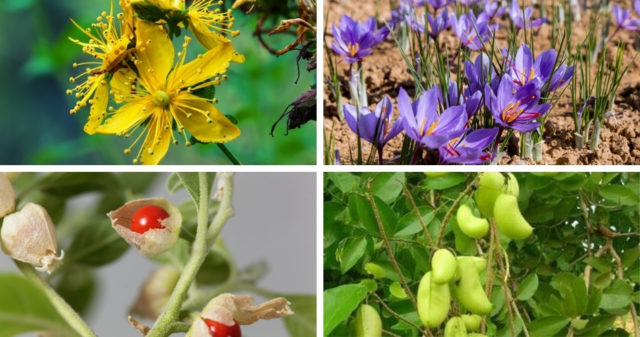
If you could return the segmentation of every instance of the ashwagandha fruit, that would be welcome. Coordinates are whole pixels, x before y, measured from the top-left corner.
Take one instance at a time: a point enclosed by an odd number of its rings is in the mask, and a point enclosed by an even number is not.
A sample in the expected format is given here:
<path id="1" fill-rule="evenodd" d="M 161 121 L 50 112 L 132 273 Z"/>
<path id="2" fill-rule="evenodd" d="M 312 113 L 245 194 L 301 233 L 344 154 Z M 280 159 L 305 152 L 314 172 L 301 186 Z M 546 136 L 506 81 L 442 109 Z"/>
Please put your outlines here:
<path id="1" fill-rule="evenodd" d="M 515 240 L 523 240 L 529 237 L 532 233 L 533 229 L 522 215 L 519 209 L 517 198 L 511 195 L 503 194 L 496 199 L 494 210 L 495 221 L 499 231 L 506 236 Z"/>
<path id="2" fill-rule="evenodd" d="M 135 232 L 141 234 L 151 229 L 157 229 L 164 228 L 160 221 L 165 219 L 169 217 L 169 215 L 163 208 L 153 205 L 147 205 L 140 208 L 134 213 L 132 217 L 130 226 L 130 230 Z"/>
<path id="3" fill-rule="evenodd" d="M 448 283 L 453 277 L 456 271 L 456 258 L 449 250 L 445 249 L 438 249 L 434 254 L 431 261 L 432 273 L 432 278 L 433 282 L 438 283 Z"/>
<path id="4" fill-rule="evenodd" d="M 470 260 L 459 260 L 457 271 L 460 277 L 460 279 L 454 283 L 454 291 L 457 299 L 465 308 L 474 314 L 481 315 L 486 315 L 490 313 L 492 309 L 492 304 L 485 293 L 480 281 L 478 273 L 475 264 Z"/>
<path id="5" fill-rule="evenodd" d="M 182 218 L 180 210 L 167 200 L 162 198 L 151 198 L 131 201 L 116 210 L 112 211 L 107 214 L 111 220 L 112 226 L 127 242 L 138 250 L 141 254 L 151 257 L 158 255 L 164 252 L 174 246 L 178 239 L 182 223 Z M 138 211 L 148 206 L 155 206 L 168 214 L 167 218 L 157 217 L 158 213 L 154 218 L 160 225 L 155 228 L 136 228 L 134 221 Z"/>
<path id="6" fill-rule="evenodd" d="M 162 312 L 169 299 L 172 292 L 181 274 L 180 270 L 170 265 L 164 265 L 152 273 L 144 284 L 130 313 L 142 318 L 147 318 L 152 320 L 156 320 Z"/>
<path id="7" fill-rule="evenodd" d="M 222 324 L 228 327 L 232 327 L 237 324 L 240 325 L 250 325 L 261 319 L 272 319 L 285 317 L 294 314 L 289 307 L 290 303 L 286 299 L 281 297 L 270 300 L 260 305 L 255 306 L 253 296 L 249 295 L 236 295 L 228 293 L 224 293 L 212 299 L 205 307 L 194 321 L 186 336 L 189 337 L 212 337 L 210 327 L 207 323 L 207 320 Z M 218 337 L 214 334 L 213 337 Z"/>
<path id="8" fill-rule="evenodd" d="M 420 282 L 417 295 L 418 314 L 422 322 L 426 327 L 431 328 L 438 327 L 447 318 L 450 307 L 450 301 L 451 299 L 449 285 L 448 283 L 439 284 L 432 281 L 432 272 L 427 272 L 423 277 Z"/>
<path id="9" fill-rule="evenodd" d="M 475 198 L 476 204 L 479 210 L 484 217 L 489 218 L 493 218 L 494 205 L 496 198 L 501 194 L 509 194 L 518 197 L 519 195 L 519 186 L 517 180 L 513 174 L 509 173 L 505 175 L 498 172 L 486 172 L 480 174 L 477 189 L 475 192 Z"/>
<path id="10" fill-rule="evenodd" d="M 9 256 L 14 259 L 34 265 L 38 271 L 45 271 L 50 273 L 58 267 L 61 263 L 64 252 L 57 256 L 57 242 L 55 229 L 52 221 L 47 211 L 42 206 L 28 202 L 19 212 L 12 213 L 4 218 L 2 228 L 0 234 L 2 246 L 2 250 Z"/>
<path id="11" fill-rule="evenodd" d="M 0 173 L 0 218 L 1 218 L 11 213 L 15 210 L 15 193 L 8 177 L 4 174 Z"/>
<path id="12" fill-rule="evenodd" d="M 354 323 L 355 337 L 382 337 L 382 322 L 379 314 L 377 310 L 373 307 L 367 304 L 362 304 L 357 311 L 356 316 Z"/>
<path id="13" fill-rule="evenodd" d="M 459 317 L 454 317 L 449 320 L 445 326 L 444 337 L 467 337 L 467 331 L 463 320 Z"/>
<path id="14" fill-rule="evenodd" d="M 478 331 L 480 328 L 482 320 L 482 317 L 474 314 L 470 315 L 465 314 L 460 316 L 464 322 L 467 331 Z"/>
<path id="15" fill-rule="evenodd" d="M 489 223 L 486 219 L 475 216 L 472 211 L 470 207 L 463 203 L 458 209 L 456 215 L 456 219 L 459 227 L 462 232 L 466 235 L 472 238 L 477 239 L 484 237 L 488 233 L 489 229 Z"/>
<path id="16" fill-rule="evenodd" d="M 230 326 L 221 323 L 210 319 L 205 318 L 204 321 L 209 329 L 210 337 L 241 337 L 241 329 L 239 324 L 234 321 L 234 324 Z"/>

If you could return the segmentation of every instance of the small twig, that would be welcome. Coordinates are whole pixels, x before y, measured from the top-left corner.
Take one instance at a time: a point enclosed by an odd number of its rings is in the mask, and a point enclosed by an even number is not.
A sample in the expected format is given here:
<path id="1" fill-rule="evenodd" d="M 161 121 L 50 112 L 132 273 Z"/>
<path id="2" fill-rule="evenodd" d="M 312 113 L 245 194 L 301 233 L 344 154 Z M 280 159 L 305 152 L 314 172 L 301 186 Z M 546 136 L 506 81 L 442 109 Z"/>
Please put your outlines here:
<path id="1" fill-rule="evenodd" d="M 373 292 L 369 293 L 374 296 L 377 300 L 383 307 L 384 309 L 397 319 L 404 322 L 409 325 L 420 331 L 424 334 L 425 332 L 417 325 L 401 316 L 388 306 L 385 302 L 377 293 Z"/>
<path id="2" fill-rule="evenodd" d="M 433 248 L 433 240 L 430 234 L 427 226 L 422 217 L 415 201 L 411 194 L 411 193 L 406 186 L 407 185 L 403 185 L 403 191 L 405 195 L 411 204 L 413 209 L 414 210 L 423 229 L 425 238 L 425 241 L 430 248 Z"/>
<path id="3" fill-rule="evenodd" d="M 372 208 L 378 227 L 381 236 L 383 240 L 384 246 L 387 254 L 395 270 L 399 277 L 400 282 L 413 306 L 417 311 L 417 302 L 415 297 L 411 291 L 401 270 L 395 258 L 388 238 L 385 231 L 378 208 L 373 197 L 373 193 L 371 187 L 371 180 L 367 184 L 367 188 L 369 192 L 367 195 L 367 198 Z"/>
<path id="4" fill-rule="evenodd" d="M 436 243 L 436 247 L 440 247 L 442 239 L 444 235 L 444 232 L 450 218 L 457 209 L 463 198 L 470 193 L 474 188 L 477 182 L 477 176 L 457 198 L 450 207 L 443 219 L 440 227 Z"/>
<path id="5" fill-rule="evenodd" d="M 607 247 L 611 256 L 614 258 L 617 268 L 617 276 L 620 280 L 624 280 L 624 270 L 621 258 L 620 257 L 614 248 L 611 239 L 609 239 L 604 247 Z M 632 302 L 630 305 L 630 310 L 632 318 L 632 321 L 634 329 L 634 336 L 639 337 L 640 335 L 638 328 L 638 321 L 637 312 L 635 308 L 635 304 Z"/>

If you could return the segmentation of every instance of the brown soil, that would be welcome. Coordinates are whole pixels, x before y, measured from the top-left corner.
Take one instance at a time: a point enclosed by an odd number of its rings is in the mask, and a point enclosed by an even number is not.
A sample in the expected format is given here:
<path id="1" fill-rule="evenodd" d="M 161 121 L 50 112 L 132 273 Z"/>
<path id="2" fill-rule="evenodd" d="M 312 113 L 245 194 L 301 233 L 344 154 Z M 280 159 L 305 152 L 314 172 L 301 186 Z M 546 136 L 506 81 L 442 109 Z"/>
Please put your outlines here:
<path id="1" fill-rule="evenodd" d="M 595 151 L 575 149 L 574 124 L 570 92 L 566 90 L 550 113 L 545 124 L 544 132 L 543 159 L 539 164 L 577 165 L 598 164 L 640 164 L 640 57 L 633 59 L 638 50 L 633 47 L 633 32 L 620 31 L 607 47 L 606 52 L 610 59 L 614 56 L 616 45 L 619 41 L 627 42 L 623 65 L 630 64 L 630 69 L 623 79 L 615 103 L 614 109 L 615 114 L 606 121 L 602 131 L 601 140 Z M 410 94 L 415 90 L 414 83 L 400 52 L 391 38 L 374 48 L 373 54 L 367 57 L 364 62 L 369 101 L 372 107 L 385 95 L 389 95 L 394 102 L 400 87 L 405 88 Z M 333 135 L 335 149 L 339 150 L 341 157 L 341 164 L 352 164 L 351 155 L 356 156 L 357 138 L 344 122 L 338 120 L 335 100 L 330 96 L 329 80 L 325 79 L 324 122 L 327 139 Z M 379 9 L 375 0 L 329 0 L 326 7 L 328 12 L 328 26 L 338 23 L 342 14 L 347 14 L 358 20 L 363 20 L 378 13 L 381 20 L 390 18 L 389 2 L 381 0 Z M 384 146 L 384 163 L 395 164 L 400 154 L 404 134 L 403 133 Z M 550 25 L 545 25 L 537 32 L 535 49 L 539 52 L 549 48 Z M 588 22 L 588 15 L 583 15 L 583 24 L 574 24 L 574 33 L 572 37 L 574 45 L 582 41 L 586 34 L 584 30 Z M 510 152 L 499 160 L 499 164 L 534 164 L 530 159 L 521 160 L 517 152 Z M 457 39 L 449 29 L 440 39 L 441 45 L 450 51 L 458 47 Z M 343 88 L 347 88 L 346 75 L 348 67 L 344 62 L 338 62 L 338 71 Z M 500 29 L 497 34 L 498 43 L 505 40 L 505 29 Z M 370 145 L 363 141 L 364 155 L 369 153 Z M 343 89 L 343 100 L 349 101 L 349 93 Z M 328 28 L 327 44 L 333 41 Z M 329 72 L 327 62 L 325 62 L 325 78 Z M 339 60 L 332 51 L 330 56 L 336 61 Z M 509 148 L 518 149 L 517 143 Z M 630 4 L 624 3 L 625 8 L 629 8 Z"/>

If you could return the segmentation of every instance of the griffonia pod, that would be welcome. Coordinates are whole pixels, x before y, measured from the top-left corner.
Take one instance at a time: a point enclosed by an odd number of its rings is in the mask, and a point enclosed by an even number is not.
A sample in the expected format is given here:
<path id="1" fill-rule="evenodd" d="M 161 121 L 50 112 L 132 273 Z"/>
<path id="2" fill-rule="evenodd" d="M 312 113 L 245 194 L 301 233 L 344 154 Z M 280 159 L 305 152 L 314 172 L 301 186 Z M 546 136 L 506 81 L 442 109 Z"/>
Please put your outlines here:
<path id="1" fill-rule="evenodd" d="M 170 265 L 165 265 L 152 273 L 144 284 L 141 290 L 137 300 L 132 309 L 131 313 L 140 317 L 155 320 L 162 312 L 181 274 L 178 269 Z"/>
<path id="2" fill-rule="evenodd" d="M 362 304 L 358 310 L 356 314 L 356 318 L 354 322 L 355 328 L 355 337 L 382 337 L 382 322 L 380 316 L 378 312 L 375 308 L 371 306 L 366 304 Z"/>
<path id="3" fill-rule="evenodd" d="M 290 303 L 286 299 L 281 297 L 270 300 L 255 307 L 253 295 L 237 295 L 226 293 L 218 296 L 213 299 L 207 304 L 198 317 L 193 323 L 186 337 L 212 337 L 210 326 L 211 322 L 224 325 L 228 327 L 233 327 L 236 325 L 250 325 L 261 319 L 272 319 L 285 317 L 294 314 L 289 307 Z"/>
<path id="4" fill-rule="evenodd" d="M 459 227 L 462 232 L 466 235 L 470 237 L 475 239 L 479 239 L 483 237 L 488 233 L 489 229 L 489 224 L 487 219 L 481 218 L 474 215 L 470 207 L 463 203 L 458 209 L 456 215 L 456 219 Z"/>
<path id="5" fill-rule="evenodd" d="M 181 211 L 167 200 L 162 198 L 152 198 L 131 201 L 116 210 L 112 211 L 107 214 L 111 220 L 113 228 L 131 245 L 140 251 L 141 254 L 152 257 L 162 253 L 174 246 L 178 239 L 182 222 Z M 155 206 L 152 208 L 161 209 L 167 217 L 161 217 L 153 220 L 158 223 L 158 226 L 150 226 L 146 229 L 135 231 L 131 229 L 133 222 L 139 218 L 140 210 L 148 209 L 148 206 Z"/>
<path id="6" fill-rule="evenodd" d="M 445 249 L 438 249 L 434 254 L 431 261 L 432 273 L 432 278 L 433 282 L 441 284 L 443 283 L 447 283 L 453 278 L 456 271 L 456 258 L 449 250 Z"/>
<path id="7" fill-rule="evenodd" d="M 498 197 L 495 202 L 494 214 L 497 226 L 500 232 L 510 238 L 516 240 L 523 240 L 529 237 L 532 233 L 533 229 L 522 215 L 519 209 L 517 198 L 511 195 L 503 194 Z"/>
<path id="8" fill-rule="evenodd" d="M 0 218 L 1 218 L 13 212 L 15 208 L 15 193 L 13 189 L 10 181 L 8 177 L 4 174 L 0 173 Z"/>
<path id="9" fill-rule="evenodd" d="M 19 211 L 5 217 L 3 223 L 0 235 L 2 240 L 2 250 L 11 258 L 37 266 L 36 270 L 45 271 L 50 273 L 58 267 L 61 263 L 64 254 L 62 251 L 60 256 L 57 255 L 57 242 L 55 230 L 51 219 L 48 213 L 42 206 L 32 203 L 28 203 Z"/>
<path id="10" fill-rule="evenodd" d="M 517 180 L 512 173 L 504 174 L 497 172 L 486 172 L 479 175 L 478 187 L 475 193 L 475 198 L 476 204 L 479 210 L 484 217 L 491 218 L 493 217 L 494 204 L 497 198 L 501 194 L 508 194 L 517 197 L 519 196 L 519 185 Z"/>
<path id="11" fill-rule="evenodd" d="M 429 328 L 434 328 L 439 326 L 445 320 L 448 315 L 450 307 L 450 292 L 449 283 L 439 284 L 432 281 L 432 272 L 427 272 L 423 277 L 420 282 L 417 295 L 418 309 L 418 313 L 421 320 L 424 325 Z"/>
<path id="12" fill-rule="evenodd" d="M 466 337 L 468 336 L 466 327 L 462 318 L 458 317 L 454 317 L 449 320 L 445 326 L 444 337 Z"/>
<path id="13" fill-rule="evenodd" d="M 476 265 L 471 259 L 464 259 L 462 260 L 458 260 L 458 273 L 460 276 L 460 280 L 455 283 L 454 290 L 456 296 L 460 304 L 474 314 L 481 315 L 486 315 L 490 313 L 493 307 L 482 286 L 479 277 Z"/>

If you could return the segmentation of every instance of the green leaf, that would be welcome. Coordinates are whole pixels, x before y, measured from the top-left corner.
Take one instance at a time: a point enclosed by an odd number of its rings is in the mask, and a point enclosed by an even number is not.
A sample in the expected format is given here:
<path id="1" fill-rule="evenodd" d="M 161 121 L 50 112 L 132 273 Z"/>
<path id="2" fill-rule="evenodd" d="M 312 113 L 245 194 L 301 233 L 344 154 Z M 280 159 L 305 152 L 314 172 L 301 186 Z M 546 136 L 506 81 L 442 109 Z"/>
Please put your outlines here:
<path id="1" fill-rule="evenodd" d="M 181 189 L 186 189 L 194 201 L 197 207 L 199 207 L 200 199 L 200 192 L 199 173 L 195 172 L 186 172 L 182 173 L 178 172 L 170 175 L 167 183 L 168 185 L 168 190 L 172 193 L 174 193 Z M 210 196 L 213 183 L 214 182 L 216 173 L 206 173 L 207 179 L 207 185 L 208 191 L 205 192 L 208 197 Z"/>
<path id="2" fill-rule="evenodd" d="M 517 294 L 517 300 L 524 301 L 530 299 L 535 293 L 538 287 L 539 282 L 537 274 L 530 274 L 518 285 Z"/>
<path id="3" fill-rule="evenodd" d="M 554 276 L 550 284 L 555 289 L 560 293 L 561 299 L 562 313 L 568 317 L 574 317 L 583 314 L 586 310 L 588 302 L 586 287 L 583 279 L 567 272 L 563 272 Z"/>
<path id="4" fill-rule="evenodd" d="M 156 261 L 165 264 L 169 264 L 182 271 L 189 258 L 189 254 L 191 245 L 187 240 L 180 238 L 172 248 L 165 252 L 152 258 Z"/>
<path id="5" fill-rule="evenodd" d="M 443 176 L 435 177 L 426 177 L 424 182 L 424 186 L 428 189 L 435 190 L 442 190 L 447 189 L 451 187 L 456 186 L 466 181 L 466 177 L 464 173 L 449 173 Z"/>
<path id="6" fill-rule="evenodd" d="M 28 332 L 41 331 L 51 331 L 62 336 L 74 337 L 79 335 L 70 327 L 69 327 L 49 301 L 42 290 L 28 279 L 14 274 L 0 274 L 0 336 L 4 336 L 9 337 Z"/>
<path id="7" fill-rule="evenodd" d="M 626 282 L 622 280 L 615 280 L 608 288 L 604 290 L 600 304 L 600 308 L 607 310 L 612 310 L 624 308 L 628 306 L 631 302 L 631 296 L 633 291 L 631 286 Z"/>
<path id="8" fill-rule="evenodd" d="M 65 264 L 76 263 L 91 266 L 101 266 L 113 262 L 122 256 L 127 250 L 129 246 L 116 232 L 108 221 L 99 221 L 94 224 L 87 225 L 75 236 L 65 258 Z"/>
<path id="9" fill-rule="evenodd" d="M 316 330 L 316 296 L 312 295 L 289 295 L 283 294 L 282 296 L 291 302 L 291 307 L 295 314 L 284 318 L 284 322 L 289 332 L 291 337 L 300 337 L 315 336 Z"/>
<path id="10" fill-rule="evenodd" d="M 397 230 L 399 230 L 395 233 L 395 237 L 406 237 L 423 231 L 422 223 L 420 221 L 414 209 L 410 209 L 408 213 L 401 217 L 398 221 Z M 424 224 L 428 225 L 432 223 L 432 222 L 435 217 L 433 210 L 428 206 L 424 205 L 418 207 L 418 211 L 423 220 Z"/>
<path id="11" fill-rule="evenodd" d="M 324 320 L 323 329 L 325 337 L 329 335 L 341 322 L 345 321 L 364 299 L 367 293 L 365 288 L 359 284 L 348 284 L 329 289 L 324 291 Z"/>
<path id="12" fill-rule="evenodd" d="M 357 215 L 361 224 L 365 227 L 370 234 L 376 237 L 380 236 L 377 220 L 371 204 L 368 199 L 362 196 L 355 195 L 350 198 L 350 203 L 353 202 L 355 206 Z M 374 196 L 374 201 L 377 208 L 385 231 L 387 235 L 391 236 L 394 232 L 397 223 L 397 219 L 394 211 L 383 201 L 377 197 Z"/>
<path id="13" fill-rule="evenodd" d="M 553 336 L 562 330 L 572 319 L 561 317 L 550 316 L 546 317 L 539 318 L 531 322 L 528 327 L 529 333 L 532 336 Z"/>
<path id="14" fill-rule="evenodd" d="M 349 193 L 353 191 L 358 187 L 360 182 L 360 178 L 351 173 L 341 172 L 335 172 L 337 173 L 332 173 L 329 177 L 342 193 L 345 194 Z"/>
<path id="15" fill-rule="evenodd" d="M 401 193 L 406 182 L 406 178 L 404 173 L 380 173 L 376 175 L 371 184 L 371 187 L 374 195 L 378 197 L 383 201 L 387 203 L 392 203 Z"/>
<path id="16" fill-rule="evenodd" d="M 364 238 L 358 237 L 351 237 L 344 239 L 340 249 L 336 250 L 336 258 L 340 263 L 340 269 L 343 274 L 352 268 L 363 256 L 366 250 L 367 242 Z"/>
<path id="17" fill-rule="evenodd" d="M 598 336 L 603 332 L 612 327 L 617 318 L 616 316 L 610 315 L 598 315 L 590 319 L 584 329 L 577 331 L 576 335 L 579 336 L 589 337 Z"/>
<path id="18" fill-rule="evenodd" d="M 111 191 L 120 189 L 120 182 L 115 174 L 107 172 L 71 172 L 69 173 L 50 173 L 41 178 L 38 184 L 43 192 L 57 196 L 68 197 L 91 191 Z"/>
<path id="19" fill-rule="evenodd" d="M 95 294 L 96 288 L 96 279 L 91 269 L 80 267 L 74 267 L 63 270 L 65 271 L 55 288 L 57 293 L 75 310 L 82 315 L 88 311 Z"/>
<path id="20" fill-rule="evenodd" d="M 640 204 L 640 196 L 631 189 L 624 186 L 618 185 L 604 185 L 606 186 L 601 186 L 598 192 L 601 196 L 607 200 L 620 205 L 632 206 Z"/>
<path id="21" fill-rule="evenodd" d="M 232 271 L 235 267 L 233 260 L 226 247 L 223 240 L 218 239 L 209 254 L 205 259 L 196 276 L 196 280 L 199 284 L 208 285 L 220 284 L 228 279 Z"/>

